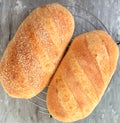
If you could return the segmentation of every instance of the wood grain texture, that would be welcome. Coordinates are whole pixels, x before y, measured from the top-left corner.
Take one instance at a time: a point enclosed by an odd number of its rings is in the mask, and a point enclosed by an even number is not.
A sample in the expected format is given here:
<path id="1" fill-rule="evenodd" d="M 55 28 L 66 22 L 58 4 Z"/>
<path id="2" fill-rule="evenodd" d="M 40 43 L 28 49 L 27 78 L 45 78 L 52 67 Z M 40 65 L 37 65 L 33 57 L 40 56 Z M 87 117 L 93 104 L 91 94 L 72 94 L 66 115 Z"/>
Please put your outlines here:
<path id="1" fill-rule="evenodd" d="M 21 23 L 29 13 L 32 9 L 44 4 L 45 3 L 49 3 L 58 1 L 60 3 L 68 3 L 74 6 L 76 5 L 80 5 L 86 9 L 87 9 L 99 18 L 100 18 L 110 31 L 112 36 L 115 40 L 115 41 L 119 41 L 120 39 L 120 1 L 118 0 L 33 0 L 0 0 L 0 57 L 2 57 L 4 51 L 8 43 L 15 33 Z M 49 123 L 59 123 L 59 122 L 44 115 L 38 112 L 39 109 L 25 100 L 11 99 L 3 90 L 1 86 L 0 87 L 0 123 Z M 119 60 L 117 70 L 114 75 L 109 86 L 106 91 L 104 96 L 101 101 L 97 107 L 91 115 L 85 119 L 77 122 L 75 123 L 120 123 L 120 92 L 119 94 L 120 86 L 120 58 Z M 78 13 L 77 11 L 74 13 Z M 119 48 L 120 50 L 120 45 Z"/>

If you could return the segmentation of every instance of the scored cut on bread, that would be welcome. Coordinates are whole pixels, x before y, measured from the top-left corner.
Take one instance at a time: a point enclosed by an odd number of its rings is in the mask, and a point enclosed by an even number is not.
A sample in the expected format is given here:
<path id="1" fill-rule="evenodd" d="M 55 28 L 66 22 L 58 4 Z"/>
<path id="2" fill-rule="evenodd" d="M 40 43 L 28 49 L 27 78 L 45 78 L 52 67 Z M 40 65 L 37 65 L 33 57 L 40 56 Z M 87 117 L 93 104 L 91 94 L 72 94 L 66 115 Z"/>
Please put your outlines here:
<path id="1" fill-rule="evenodd" d="M 57 3 L 52 3 L 54 4 L 48 4 L 44 6 L 36 8 L 36 9 L 31 12 L 29 16 L 25 19 L 18 29 L 15 35 L 11 41 L 9 43 L 5 51 L 1 61 L 0 74 L 0 81 L 5 91 L 11 96 L 17 98 L 31 98 L 35 96 L 45 88 L 53 74 L 59 63 L 70 40 L 72 36 L 74 29 L 74 20 L 71 14 L 66 8 L 61 5 Z"/>
<path id="2" fill-rule="evenodd" d="M 82 119 L 86 117 L 93 111 L 96 106 L 100 101 L 109 83 L 112 76 L 116 69 L 119 52 L 118 48 L 116 44 L 113 40 L 106 32 L 99 30 L 95 30 L 80 35 L 75 38 L 72 43 L 66 54 L 62 60 L 57 70 L 50 83 L 50 85 L 48 89 L 47 98 L 47 106 L 50 114 L 56 119 L 60 121 L 67 122 L 71 122 Z"/>

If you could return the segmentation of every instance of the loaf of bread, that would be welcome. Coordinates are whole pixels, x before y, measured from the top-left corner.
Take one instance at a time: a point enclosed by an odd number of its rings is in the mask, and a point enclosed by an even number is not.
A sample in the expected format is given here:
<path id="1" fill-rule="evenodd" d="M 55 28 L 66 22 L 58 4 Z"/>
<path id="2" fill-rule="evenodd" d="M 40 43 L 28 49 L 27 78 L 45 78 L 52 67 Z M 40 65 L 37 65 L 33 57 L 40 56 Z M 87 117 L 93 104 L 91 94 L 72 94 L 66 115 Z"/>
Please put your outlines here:
<path id="1" fill-rule="evenodd" d="M 18 98 L 31 98 L 33 97 L 43 90 L 48 83 L 59 63 L 69 42 L 72 36 L 74 29 L 74 20 L 71 14 L 67 9 L 60 5 L 56 3 L 52 3 L 54 4 L 49 4 L 38 8 L 32 11 L 29 16 L 25 19 L 18 29 L 15 35 L 8 45 L 5 51 L 1 61 L 0 74 L 0 81 L 3 87 L 8 94 L 13 97 Z"/>
<path id="2" fill-rule="evenodd" d="M 54 76 L 51 81 L 50 85 L 48 89 L 47 100 L 47 106 L 50 113 L 55 119 L 65 122 L 70 122 L 85 118 L 86 117 L 92 112 L 101 99 L 106 89 L 115 70 L 117 63 L 119 51 L 117 46 L 111 37 L 105 32 L 98 30 L 93 30 L 95 31 L 88 32 L 79 36 L 76 37 L 73 41 L 68 51 L 59 66 Z"/>

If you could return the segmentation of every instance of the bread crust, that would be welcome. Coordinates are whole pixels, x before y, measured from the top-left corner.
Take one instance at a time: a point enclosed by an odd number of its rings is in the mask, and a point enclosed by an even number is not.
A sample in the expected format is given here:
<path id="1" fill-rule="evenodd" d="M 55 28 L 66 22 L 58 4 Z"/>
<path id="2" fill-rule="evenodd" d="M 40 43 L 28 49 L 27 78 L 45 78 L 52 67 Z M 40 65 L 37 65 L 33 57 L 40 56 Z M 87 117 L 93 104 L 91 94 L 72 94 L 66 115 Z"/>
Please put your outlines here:
<path id="1" fill-rule="evenodd" d="M 94 109 L 101 99 L 105 91 L 116 68 L 119 52 L 118 48 L 116 44 L 113 40 L 106 32 L 99 30 L 94 30 L 78 36 L 74 39 L 68 51 L 59 66 L 54 76 L 51 81 L 50 85 L 48 89 L 47 98 L 47 106 L 49 111 L 52 116 L 58 120 L 65 122 L 71 122 L 82 119 L 88 116 Z"/>
<path id="2" fill-rule="evenodd" d="M 66 8 L 62 6 L 57 3 L 52 3 L 54 4 L 49 4 L 38 8 L 32 11 L 29 16 L 25 19 L 18 29 L 15 35 L 8 45 L 5 51 L 1 61 L 0 74 L 0 81 L 3 87 L 8 94 L 13 97 L 18 98 L 31 98 L 38 94 L 40 92 L 45 88 L 53 74 L 63 55 L 66 48 L 72 36 L 74 29 L 74 20 L 71 14 Z"/>

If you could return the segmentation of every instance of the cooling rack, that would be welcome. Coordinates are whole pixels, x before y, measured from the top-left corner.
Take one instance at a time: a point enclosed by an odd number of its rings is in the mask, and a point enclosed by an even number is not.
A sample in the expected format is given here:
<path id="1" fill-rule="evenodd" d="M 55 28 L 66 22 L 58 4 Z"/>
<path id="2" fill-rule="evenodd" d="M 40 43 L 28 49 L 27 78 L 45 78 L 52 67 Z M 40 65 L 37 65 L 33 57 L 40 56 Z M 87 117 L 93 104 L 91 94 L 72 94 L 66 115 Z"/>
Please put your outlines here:
<path id="1" fill-rule="evenodd" d="M 91 30 L 98 29 L 103 30 L 110 34 L 111 36 L 112 34 L 107 28 L 101 20 L 93 14 L 79 5 L 72 6 L 67 4 L 61 4 L 63 5 L 71 12 L 74 17 L 75 21 L 75 30 L 71 41 L 71 43 L 75 36 L 76 36 L 83 33 L 87 32 Z M 49 113 L 47 109 L 46 102 L 46 98 L 48 86 L 42 91 L 42 92 L 33 98 L 28 100 L 27 101 L 32 104 L 36 107 L 38 108 L 39 113 L 43 113 L 42 114 L 47 116 L 51 118 L 53 117 L 49 114 Z M 116 41 L 117 45 L 120 45 L 120 41 Z"/>

